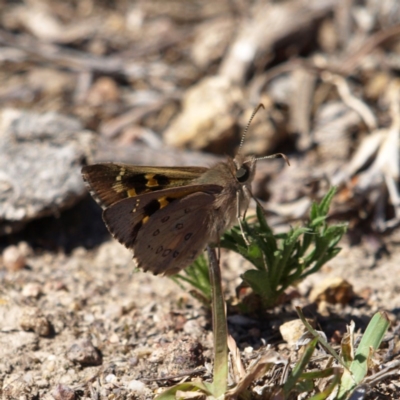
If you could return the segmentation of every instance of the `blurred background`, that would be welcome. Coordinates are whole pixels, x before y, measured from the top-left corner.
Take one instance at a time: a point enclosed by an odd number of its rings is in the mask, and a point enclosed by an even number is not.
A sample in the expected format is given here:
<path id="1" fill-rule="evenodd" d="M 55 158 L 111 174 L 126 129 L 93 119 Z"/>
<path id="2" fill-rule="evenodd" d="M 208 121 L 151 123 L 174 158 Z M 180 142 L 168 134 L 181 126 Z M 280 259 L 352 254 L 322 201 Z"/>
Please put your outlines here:
<path id="1" fill-rule="evenodd" d="M 130 254 L 110 238 L 101 218 L 101 210 L 89 196 L 80 175 L 81 166 L 98 161 L 116 161 L 139 165 L 210 165 L 227 155 L 234 156 L 252 111 L 260 102 L 264 105 L 251 124 L 243 152 L 263 156 L 282 151 L 291 160 L 289 168 L 282 159 L 259 161 L 253 191 L 262 201 L 272 226 L 279 231 L 307 217 L 312 201 L 321 199 L 332 185 L 339 187 L 331 209 L 331 218 L 350 223 L 342 259 L 343 275 L 360 276 L 361 270 L 374 271 L 361 286 L 368 300 L 374 291 L 387 287 L 387 294 L 377 294 L 378 306 L 387 306 L 400 289 L 390 276 L 400 276 L 397 263 L 400 218 L 399 177 L 400 79 L 400 3 L 396 0 L 289 0 L 283 1 L 209 0 L 109 1 L 81 0 L 56 2 L 48 0 L 0 1 L 0 270 L 3 298 L 7 304 L 19 304 L 4 320 L 11 328 L 21 305 L 46 309 L 57 335 L 68 325 L 66 314 L 89 307 L 91 297 L 107 292 L 117 302 L 132 295 L 132 287 L 112 289 L 133 267 Z M 87 333 L 92 322 L 85 321 L 78 331 Z M 64 302 L 57 297 L 64 289 L 71 296 Z M 12 371 L 1 363 L 3 377 Z M 55 317 L 55 303 L 63 317 Z M 161 294 L 155 285 L 151 297 Z M 399 301 L 390 307 L 400 309 Z"/>

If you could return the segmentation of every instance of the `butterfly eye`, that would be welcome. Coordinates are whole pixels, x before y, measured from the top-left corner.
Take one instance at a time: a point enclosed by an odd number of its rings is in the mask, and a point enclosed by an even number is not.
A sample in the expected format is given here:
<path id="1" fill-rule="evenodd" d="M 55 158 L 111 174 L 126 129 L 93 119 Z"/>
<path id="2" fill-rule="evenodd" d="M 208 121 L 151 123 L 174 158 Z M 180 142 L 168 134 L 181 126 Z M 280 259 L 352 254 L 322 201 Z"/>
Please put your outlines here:
<path id="1" fill-rule="evenodd" d="M 236 179 L 241 183 L 243 183 L 247 181 L 250 175 L 250 173 L 249 169 L 244 166 L 241 166 L 236 172 Z"/>

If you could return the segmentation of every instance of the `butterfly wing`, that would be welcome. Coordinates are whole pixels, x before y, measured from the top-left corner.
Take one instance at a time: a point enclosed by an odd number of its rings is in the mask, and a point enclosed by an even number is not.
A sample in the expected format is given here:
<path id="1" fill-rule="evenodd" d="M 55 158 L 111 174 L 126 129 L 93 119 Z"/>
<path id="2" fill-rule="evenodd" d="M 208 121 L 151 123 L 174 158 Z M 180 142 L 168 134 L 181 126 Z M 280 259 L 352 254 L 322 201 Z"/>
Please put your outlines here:
<path id="1" fill-rule="evenodd" d="M 167 189 L 119 201 L 105 210 L 103 216 L 107 226 L 113 236 L 127 247 L 133 249 L 135 259 L 139 267 L 146 271 L 149 270 L 155 274 L 171 275 L 186 267 L 196 259 L 210 240 L 210 227 L 212 223 L 212 209 L 215 198 L 221 191 L 222 187 L 218 185 L 191 185 L 183 187 Z"/>
<path id="2" fill-rule="evenodd" d="M 181 186 L 189 185 L 191 181 L 202 175 L 209 168 L 195 167 L 143 167 L 114 163 L 97 164 L 89 165 L 82 168 L 82 172 L 83 178 L 90 192 L 95 199 L 104 209 L 120 200 L 141 195 L 145 193 Z"/>

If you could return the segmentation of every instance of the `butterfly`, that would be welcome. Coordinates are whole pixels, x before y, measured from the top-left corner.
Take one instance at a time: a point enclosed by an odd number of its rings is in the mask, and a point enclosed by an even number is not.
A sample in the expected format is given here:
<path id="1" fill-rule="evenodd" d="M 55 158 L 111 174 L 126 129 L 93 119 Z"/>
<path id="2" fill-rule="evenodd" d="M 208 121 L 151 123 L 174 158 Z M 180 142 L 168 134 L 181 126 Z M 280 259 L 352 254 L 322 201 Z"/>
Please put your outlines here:
<path id="1" fill-rule="evenodd" d="M 230 158 L 209 168 L 201 167 L 168 167 L 138 166 L 115 163 L 102 163 L 82 167 L 82 176 L 92 196 L 103 208 L 103 219 L 110 233 L 121 243 L 133 250 L 133 257 L 139 268 L 157 274 L 171 275 L 177 273 L 192 263 L 209 243 L 218 243 L 223 233 L 238 221 L 245 238 L 241 220 L 244 216 L 252 197 L 251 186 L 255 174 L 256 162 L 260 159 L 282 157 L 288 162 L 286 156 L 280 153 L 261 158 L 245 157 L 240 152 L 249 126 L 259 108 L 264 106 L 260 104 L 254 111 L 243 134 L 238 153 L 234 159 Z"/>

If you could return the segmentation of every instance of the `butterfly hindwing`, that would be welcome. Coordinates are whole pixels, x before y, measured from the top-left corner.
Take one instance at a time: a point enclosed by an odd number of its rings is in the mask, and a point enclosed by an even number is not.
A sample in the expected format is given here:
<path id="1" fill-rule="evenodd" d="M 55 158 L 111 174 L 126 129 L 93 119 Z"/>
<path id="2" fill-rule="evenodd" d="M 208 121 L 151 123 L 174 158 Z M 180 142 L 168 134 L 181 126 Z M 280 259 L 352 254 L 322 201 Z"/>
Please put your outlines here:
<path id="1" fill-rule="evenodd" d="M 92 195 L 104 209 L 119 201 L 131 197 L 135 197 L 147 193 L 180 186 L 185 186 L 208 170 L 207 168 L 195 167 L 139 167 L 130 165 L 114 163 L 105 163 L 101 164 L 96 164 L 83 167 L 82 174 L 85 182 Z"/>
<path id="2" fill-rule="evenodd" d="M 198 256 L 210 239 L 208 230 L 210 225 L 211 210 L 216 196 L 223 188 L 217 185 L 191 185 L 189 186 L 167 189 L 121 200 L 111 206 L 104 211 L 103 216 L 107 226 L 113 236 L 127 247 L 133 249 L 134 255 L 139 267 L 157 273 L 173 274 L 188 265 Z"/>
<path id="3" fill-rule="evenodd" d="M 215 198 L 214 194 L 202 192 L 196 192 L 174 202 L 155 213 L 152 217 L 140 230 L 137 235 L 137 240 L 134 244 L 134 257 L 139 267 L 157 274 L 172 275 L 194 262 L 210 240 L 210 231 L 212 224 L 212 208 Z"/>

